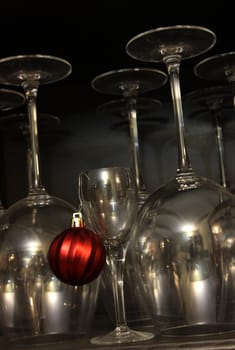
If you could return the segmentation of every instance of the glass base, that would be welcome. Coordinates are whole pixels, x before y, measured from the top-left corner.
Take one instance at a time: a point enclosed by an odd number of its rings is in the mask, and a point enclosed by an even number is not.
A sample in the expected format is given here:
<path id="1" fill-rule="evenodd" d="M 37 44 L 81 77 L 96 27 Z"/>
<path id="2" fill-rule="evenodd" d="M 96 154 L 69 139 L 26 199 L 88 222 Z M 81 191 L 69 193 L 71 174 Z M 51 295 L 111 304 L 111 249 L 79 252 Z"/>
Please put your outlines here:
<path id="1" fill-rule="evenodd" d="M 193 337 L 201 337 L 224 334 L 230 332 L 234 333 L 235 329 L 235 324 L 232 320 L 232 322 L 222 323 L 198 323 L 186 325 L 181 325 L 164 329 L 161 330 L 161 335 L 169 337 L 186 337 L 184 336 Z"/>
<path id="2" fill-rule="evenodd" d="M 90 341 L 93 344 L 100 345 L 119 344 L 137 342 L 142 341 L 146 341 L 154 338 L 155 334 L 154 333 L 139 331 L 132 330 L 125 326 L 126 327 L 117 327 L 112 331 L 104 335 L 91 338 Z"/>

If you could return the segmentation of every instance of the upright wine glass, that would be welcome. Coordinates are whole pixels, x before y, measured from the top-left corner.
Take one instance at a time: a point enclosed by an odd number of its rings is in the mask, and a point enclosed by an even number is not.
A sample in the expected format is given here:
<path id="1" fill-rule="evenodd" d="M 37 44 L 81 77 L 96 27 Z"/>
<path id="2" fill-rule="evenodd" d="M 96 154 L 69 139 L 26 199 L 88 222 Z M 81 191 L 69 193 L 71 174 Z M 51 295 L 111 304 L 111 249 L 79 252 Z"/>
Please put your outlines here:
<path id="1" fill-rule="evenodd" d="M 138 110 L 137 108 L 139 95 L 145 93 L 149 92 L 162 86 L 167 82 L 167 74 L 157 69 L 147 68 L 126 68 L 107 72 L 97 76 L 92 80 L 91 84 L 94 90 L 103 93 L 122 96 L 126 105 L 126 110 L 129 122 L 130 144 L 131 163 L 136 180 L 138 192 L 138 202 L 141 207 L 148 195 L 146 186 L 144 182 L 141 168 L 141 164 L 139 148 L 138 128 L 137 121 Z"/>
<path id="2" fill-rule="evenodd" d="M 134 253 L 139 281 L 142 286 L 144 295 L 155 323 L 156 328 L 160 327 L 162 333 L 166 335 L 200 335 L 232 329 L 235 325 L 225 324 L 219 319 L 217 311 L 222 301 L 221 297 L 220 270 L 217 265 L 214 253 L 214 240 L 208 220 L 214 208 L 225 198 L 234 198 L 231 194 L 218 184 L 211 180 L 198 175 L 192 170 L 185 141 L 184 123 L 179 74 L 180 64 L 183 59 L 188 59 L 203 53 L 212 48 L 216 41 L 216 35 L 205 27 L 186 25 L 173 26 L 157 28 L 140 34 L 130 40 L 126 46 L 127 53 L 133 58 L 145 61 L 165 63 L 169 76 L 178 140 L 179 159 L 177 172 L 174 178 L 160 187 L 150 195 L 140 210 L 135 229 L 133 240 L 135 247 Z"/>
<path id="3" fill-rule="evenodd" d="M 167 75 L 160 70 L 148 68 L 127 68 L 107 72 L 97 76 L 92 80 L 91 84 L 92 88 L 98 92 L 120 96 L 121 98 L 104 104 L 98 107 L 97 111 L 110 116 L 117 112 L 128 120 L 130 155 L 131 166 L 133 170 L 137 185 L 138 195 L 138 204 L 140 208 L 149 194 L 144 179 L 141 162 L 139 139 L 139 130 L 138 126 L 140 113 L 147 110 L 160 105 L 160 101 L 141 97 L 140 95 L 161 87 L 167 82 Z M 128 322 L 134 325 L 151 325 L 152 321 L 146 310 L 146 306 L 138 287 L 133 291 L 133 283 L 135 283 L 134 274 L 135 268 L 131 259 L 131 255 L 127 253 L 124 274 L 124 287 L 126 306 L 126 315 Z M 112 312 L 114 310 L 112 301 L 108 302 L 109 300 L 111 285 L 110 272 L 106 270 L 102 275 L 101 292 L 104 297 L 106 309 L 113 320 L 114 318 Z"/>
<path id="4" fill-rule="evenodd" d="M 16 109 L 24 105 L 25 103 L 25 96 L 20 92 L 13 90 L 1 88 L 0 91 L 0 112 L 3 113 L 10 111 L 8 110 Z M 5 209 L 1 200 L 0 198 L 0 216 L 3 214 Z"/>
<path id="5" fill-rule="evenodd" d="M 220 178 L 220 182 L 222 186 L 228 189 L 228 182 L 226 173 L 225 158 L 224 142 L 223 127 L 234 117 L 233 98 L 231 88 L 226 86 L 219 86 L 211 87 L 193 91 L 184 96 L 185 98 L 185 102 L 192 104 L 196 104 L 197 108 L 193 113 L 189 114 L 189 118 L 199 120 L 206 119 L 211 121 L 215 128 L 215 132 L 218 155 L 219 162 Z"/>
<path id="6" fill-rule="evenodd" d="M 1 228 L 0 235 L 0 256 L 1 266 L 0 270 L 1 330 L 9 339 L 23 342 L 30 338 L 32 343 L 47 342 L 51 340 L 55 341 L 69 340 L 65 335 L 87 333 L 86 322 L 94 305 L 97 285 L 91 285 L 78 288 L 63 283 L 54 276 L 48 264 L 47 256 L 49 247 L 53 239 L 61 232 L 71 226 L 72 214 L 77 211 L 73 205 L 60 198 L 48 194 L 41 181 L 38 140 L 38 131 L 36 99 L 39 85 L 52 83 L 65 78 L 71 73 L 71 65 L 66 61 L 60 58 L 46 55 L 22 55 L 5 58 L 0 60 L 0 83 L 13 85 L 22 87 L 27 101 L 32 157 L 32 183 L 27 196 L 15 203 L 6 210 L 0 221 Z"/>
<path id="7" fill-rule="evenodd" d="M 134 111 L 132 109 L 131 118 L 134 113 L 134 120 L 132 123 L 129 118 L 129 107 L 125 98 L 112 100 L 99 106 L 96 111 L 98 116 L 115 117 L 119 119 L 110 127 L 115 130 L 128 132 L 130 140 L 131 162 L 133 169 L 138 169 L 137 172 L 142 181 L 138 182 L 139 184 L 144 183 L 140 186 L 138 202 L 140 208 L 144 200 L 148 195 L 148 190 L 143 181 L 143 177 L 141 174 L 140 158 L 139 138 L 143 132 L 156 125 L 159 121 L 158 113 L 160 109 L 161 104 L 159 100 L 148 98 L 139 97 L 135 99 Z M 152 320 L 148 312 L 140 290 L 135 280 L 135 270 L 129 248 L 126 257 L 124 275 L 124 291 L 127 323 L 133 327 L 141 327 L 152 326 Z M 100 293 L 104 301 L 105 308 L 113 323 L 115 324 L 115 317 L 113 300 L 111 291 L 112 287 L 110 273 L 106 268 L 102 274 L 101 281 Z M 133 285 L 137 285 L 133 291 Z M 138 130 L 137 127 L 137 119 L 138 121 Z M 142 191 L 144 187 L 146 191 Z M 167 117 L 163 119 L 166 121 Z M 122 120 L 120 122 L 120 116 Z"/>
<path id="8" fill-rule="evenodd" d="M 130 168 L 120 167 L 111 167 L 107 168 L 91 169 L 79 174 L 79 196 L 81 200 L 83 211 L 92 229 L 99 234 L 100 234 L 105 244 L 107 256 L 107 266 L 111 272 L 114 302 L 116 318 L 116 325 L 115 329 L 107 334 L 91 338 L 91 343 L 100 345 L 128 343 L 147 340 L 153 338 L 154 334 L 146 332 L 136 331 L 129 328 L 126 321 L 123 285 L 123 275 L 126 251 L 132 231 L 132 227 L 135 221 L 138 207 L 136 181 L 133 173 Z"/>

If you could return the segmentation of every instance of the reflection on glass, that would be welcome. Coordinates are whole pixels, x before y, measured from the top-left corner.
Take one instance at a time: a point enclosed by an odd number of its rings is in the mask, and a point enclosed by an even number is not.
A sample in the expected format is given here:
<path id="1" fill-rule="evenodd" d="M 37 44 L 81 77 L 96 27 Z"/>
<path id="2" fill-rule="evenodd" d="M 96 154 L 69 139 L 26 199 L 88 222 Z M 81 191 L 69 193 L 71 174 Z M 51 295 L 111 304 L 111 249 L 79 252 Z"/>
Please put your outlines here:
<path id="1" fill-rule="evenodd" d="M 47 261 L 48 249 L 53 239 L 61 232 L 71 226 L 72 214 L 77 211 L 73 205 L 58 197 L 49 195 L 41 181 L 40 163 L 38 137 L 37 107 L 36 102 L 39 85 L 55 82 L 68 76 L 71 72 L 71 65 L 66 61 L 56 57 L 40 55 L 25 55 L 5 58 L 0 60 L 0 83 L 20 86 L 24 91 L 28 109 L 30 144 L 29 158 L 31 171 L 28 195 L 15 203 L 8 208 L 0 220 L 0 299 L 6 301 L 5 294 L 7 281 L 10 280 L 14 286 L 12 298 L 13 304 L 0 303 L 2 316 L 0 323 L 2 333 L 12 340 L 24 342 L 28 337 L 35 342 L 47 343 L 49 334 L 60 335 L 60 340 L 66 340 L 66 334 L 74 333 L 79 334 L 85 330 L 77 327 L 79 318 L 87 320 L 90 308 L 94 310 L 96 299 L 98 282 L 89 286 L 93 293 L 87 295 L 86 304 L 88 312 L 81 314 L 80 299 L 83 289 L 78 293 L 73 287 L 55 279 Z"/>
<path id="2" fill-rule="evenodd" d="M 142 171 L 141 163 L 139 139 L 139 130 L 138 125 L 140 114 L 144 115 L 152 109 L 156 111 L 156 106 L 159 106 L 160 102 L 152 99 L 142 98 L 138 95 L 149 92 L 162 86 L 167 82 L 167 74 L 159 70 L 147 68 L 130 68 L 106 72 L 94 78 L 91 84 L 94 89 L 99 92 L 112 94 L 121 95 L 122 99 L 118 99 L 102 105 L 98 108 L 99 112 L 110 116 L 118 112 L 119 116 L 123 116 L 128 122 L 130 158 L 131 167 L 132 167 L 136 181 L 138 194 L 138 206 L 140 208 L 145 200 L 149 195 Z M 126 258 L 125 276 L 124 277 L 125 281 L 126 309 L 127 319 L 135 325 L 151 325 L 152 321 L 147 309 L 135 279 L 135 273 L 131 256 L 128 252 Z M 112 319 L 114 319 L 112 312 L 113 301 L 106 302 L 111 288 L 110 276 L 106 268 L 102 276 L 102 288 L 101 292 L 106 301 L 105 304 Z M 133 292 L 133 284 L 137 285 Z M 156 115 L 155 121 L 158 119 Z"/>
<path id="3" fill-rule="evenodd" d="M 224 324 L 218 315 L 218 311 L 223 303 L 219 271 L 214 254 L 214 243 L 208 219 L 215 207 L 228 197 L 232 199 L 232 195 L 221 186 L 213 181 L 198 175 L 194 172 L 190 164 L 184 132 L 184 123 L 179 76 L 180 64 L 182 60 L 196 56 L 205 52 L 215 44 L 216 39 L 215 34 L 206 28 L 195 26 L 174 26 L 154 29 L 138 35 L 128 42 L 126 48 L 128 54 L 132 57 L 143 61 L 162 62 L 166 65 L 170 81 L 173 107 L 176 123 L 176 128 L 178 139 L 178 167 L 176 175 L 172 180 L 161 186 L 149 196 L 140 210 L 133 239 L 135 246 L 135 260 L 138 267 L 138 277 L 155 323 L 156 328 L 160 327 L 162 333 L 166 335 L 200 335 L 234 329 L 234 325 L 228 323 Z M 167 281 L 168 291 L 163 283 L 163 279 Z M 157 266 L 163 267 L 160 274 Z M 205 304 L 205 310 L 200 306 Z M 152 249 L 153 244 L 157 249 Z"/>
<path id="4" fill-rule="evenodd" d="M 223 86 L 218 86 L 214 87 L 206 88 L 190 92 L 185 96 L 185 100 L 192 104 L 192 103 L 196 103 L 198 108 L 194 113 L 190 114 L 190 118 L 194 118 L 197 120 L 201 120 L 209 117 L 211 121 L 215 128 L 215 132 L 217 147 L 218 158 L 220 174 L 220 182 L 222 186 L 230 190 L 227 183 L 228 183 L 226 171 L 225 160 L 224 140 L 223 129 L 224 125 L 230 121 L 234 118 L 235 112 L 233 106 L 233 98 L 231 89 L 227 87 Z"/>
<path id="5" fill-rule="evenodd" d="M 137 191 L 135 178 L 132 172 L 129 168 L 121 167 L 112 167 L 108 168 L 103 168 L 87 170 L 79 175 L 79 192 L 84 214 L 92 229 L 102 237 L 106 248 L 106 266 L 111 277 L 116 321 L 114 330 L 104 335 L 93 337 L 91 339 L 91 343 L 100 345 L 129 343 L 148 340 L 154 337 L 153 333 L 131 330 L 127 324 L 126 317 L 124 294 L 124 267 L 127 247 L 129 243 L 138 208 L 137 197 Z"/>
<path id="6" fill-rule="evenodd" d="M 126 112 L 126 117 L 128 118 L 130 139 L 130 148 L 131 164 L 137 184 L 139 206 L 141 206 L 148 195 L 147 189 L 143 178 L 139 148 L 138 125 L 138 105 L 141 105 L 139 98 L 139 95 L 149 92 L 162 86 L 167 82 L 167 74 L 157 69 L 147 68 L 127 68 L 113 71 L 109 71 L 100 75 L 99 75 L 92 80 L 91 84 L 94 89 L 99 92 L 117 95 L 121 95 L 123 98 L 123 105 L 122 110 Z"/>
<path id="7" fill-rule="evenodd" d="M 210 223 L 216 243 L 216 253 L 217 263 L 220 268 L 222 291 L 222 297 L 223 303 L 219 311 L 220 317 L 223 322 L 235 322 L 235 300 L 234 296 L 235 290 L 234 260 L 235 238 L 235 204 L 234 200 L 224 200 L 214 211 L 211 216 Z M 233 103 L 233 110 L 234 108 L 234 92 L 235 70 L 235 52 L 228 52 L 209 57 L 199 62 L 194 69 L 194 73 L 199 77 L 203 79 L 215 81 L 224 81 L 230 85 L 228 85 L 233 95 L 230 99 L 230 103 Z M 230 188 L 230 192 L 234 192 L 234 188 Z"/>

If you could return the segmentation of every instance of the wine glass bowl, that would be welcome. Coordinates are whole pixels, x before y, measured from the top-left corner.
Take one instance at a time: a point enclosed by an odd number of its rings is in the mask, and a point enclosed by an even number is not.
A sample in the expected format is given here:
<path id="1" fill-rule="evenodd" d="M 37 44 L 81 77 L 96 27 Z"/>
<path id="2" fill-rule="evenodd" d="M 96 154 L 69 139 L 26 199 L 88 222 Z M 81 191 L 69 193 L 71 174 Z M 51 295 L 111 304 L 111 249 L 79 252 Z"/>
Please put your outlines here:
<path id="1" fill-rule="evenodd" d="M 49 265 L 47 257 L 49 247 L 53 239 L 60 233 L 71 226 L 73 215 L 77 211 L 76 207 L 63 199 L 48 193 L 41 180 L 40 161 L 38 139 L 38 130 L 37 95 L 40 84 L 48 84 L 65 78 L 72 72 L 70 63 L 60 58 L 46 55 L 21 55 L 0 59 L 0 80 L 2 84 L 22 86 L 27 103 L 29 131 L 31 158 L 31 170 L 28 193 L 26 197 L 19 200 L 6 210 L 0 221 L 0 259 L 1 263 L 0 278 L 0 288 L 1 312 L 2 316 L 0 322 L 1 332 L 11 341 L 16 341 L 20 343 L 30 342 L 34 344 L 61 341 L 65 341 L 74 335 L 88 334 L 94 314 L 99 281 L 95 281 L 89 285 L 79 288 L 61 282 L 53 273 Z"/>
<path id="2" fill-rule="evenodd" d="M 198 335 L 221 331 L 227 327 L 231 330 L 232 325 L 224 325 L 217 320 L 217 298 L 220 290 L 219 286 L 218 269 L 214 261 L 213 241 L 211 237 L 211 229 L 208 221 L 213 211 L 220 202 L 220 195 L 225 199 L 232 198 L 223 188 L 210 180 L 195 175 L 185 174 L 174 179 L 165 185 L 159 187 L 147 200 L 140 211 L 132 243 L 134 255 L 134 260 L 140 269 L 138 273 L 147 303 L 155 324 L 164 335 Z"/>
<path id="3" fill-rule="evenodd" d="M 115 329 L 107 334 L 91 338 L 91 343 L 100 345 L 129 343 L 147 340 L 153 338 L 155 334 L 139 331 L 135 331 L 129 328 L 126 321 L 123 287 L 123 273 L 126 251 L 131 235 L 133 225 L 135 221 L 138 207 L 137 202 L 137 192 L 135 179 L 133 173 L 130 168 L 120 167 L 111 167 L 107 168 L 91 169 L 84 172 L 79 175 L 78 190 L 84 215 L 91 228 L 101 236 L 106 248 L 106 266 L 110 271 L 110 275 L 112 280 L 113 294 L 115 308 L 116 322 Z"/>
<path id="4" fill-rule="evenodd" d="M 111 168 L 92 169 L 80 174 L 82 207 L 95 231 L 99 232 L 105 244 L 110 248 L 123 244 L 129 240 L 130 230 L 136 215 L 136 207 L 135 209 L 136 195 L 135 188 L 128 177 L 128 171 L 120 170 L 118 168 Z M 127 188 L 123 188 L 125 184 Z M 127 211 L 129 215 L 126 215 Z"/>
<path id="5" fill-rule="evenodd" d="M 235 294 L 234 282 L 235 278 L 234 273 L 234 260 L 235 238 L 235 203 L 234 199 L 228 199 L 223 201 L 216 207 L 211 215 L 209 222 L 212 229 L 212 233 L 215 238 L 215 253 L 217 264 L 219 268 L 221 288 L 221 306 L 218 310 L 220 320 L 225 324 L 231 324 L 234 330 L 235 313 L 235 309 L 234 292 Z"/>
<path id="6" fill-rule="evenodd" d="M 134 247 L 133 251 L 133 258 L 138 266 L 137 275 L 156 327 L 162 334 L 170 336 L 189 335 L 204 335 L 234 329 L 235 325 L 220 318 L 218 310 L 224 305 L 221 288 L 221 267 L 218 263 L 215 252 L 215 240 L 209 220 L 215 208 L 227 199 L 232 200 L 233 196 L 221 186 L 212 180 L 198 175 L 193 170 L 189 159 L 185 137 L 183 111 L 179 75 L 180 61 L 200 55 L 213 47 L 216 41 L 216 35 L 207 28 L 196 26 L 173 26 L 154 29 L 140 34 L 129 40 L 126 46 L 127 53 L 133 58 L 144 61 L 161 62 L 166 65 L 170 81 L 173 109 L 176 122 L 176 128 L 178 143 L 178 166 L 175 177 L 161 186 L 147 198 L 140 210 L 131 243 Z"/>

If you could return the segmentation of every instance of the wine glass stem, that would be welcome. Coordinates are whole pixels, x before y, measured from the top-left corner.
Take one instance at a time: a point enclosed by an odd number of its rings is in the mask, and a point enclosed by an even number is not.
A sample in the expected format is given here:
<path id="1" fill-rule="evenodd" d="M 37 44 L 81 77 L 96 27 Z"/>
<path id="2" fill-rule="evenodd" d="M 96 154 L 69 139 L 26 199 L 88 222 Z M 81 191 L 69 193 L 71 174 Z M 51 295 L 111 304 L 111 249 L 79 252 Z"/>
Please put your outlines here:
<path id="1" fill-rule="evenodd" d="M 217 146 L 218 150 L 219 162 L 221 178 L 221 185 L 225 188 L 227 188 L 227 184 L 225 168 L 224 155 L 224 147 L 223 136 L 222 127 L 220 123 L 220 117 L 218 114 L 220 112 L 213 111 L 215 123 L 216 130 L 216 134 Z"/>
<path id="2" fill-rule="evenodd" d="M 121 247 L 115 248 L 107 247 L 107 265 L 109 266 L 112 278 L 112 285 L 114 302 L 116 322 L 116 327 L 123 329 L 127 327 L 125 310 L 124 291 L 123 287 L 124 273 L 124 268 L 126 252 L 127 247 Z"/>
<path id="3" fill-rule="evenodd" d="M 33 186 L 32 185 L 32 151 L 30 147 L 28 147 L 27 150 L 27 162 L 28 178 L 28 187 L 30 190 Z"/>
<path id="4" fill-rule="evenodd" d="M 32 156 L 31 162 L 32 166 L 32 176 L 31 180 L 32 180 L 30 192 L 40 192 L 42 188 L 40 174 L 39 150 L 38 139 L 37 111 L 36 100 L 37 102 L 37 94 L 39 85 L 39 81 L 24 81 L 22 84 L 23 90 L 24 88 L 26 98 L 28 111 L 29 121 L 30 133 L 30 137 Z"/>
<path id="5" fill-rule="evenodd" d="M 134 98 L 128 98 L 127 101 L 127 106 L 129 125 L 130 141 L 130 145 L 132 162 L 132 166 L 134 173 L 135 178 L 136 180 L 137 188 L 138 192 L 144 191 L 146 190 L 141 173 L 139 145 L 138 127 L 137 124 L 137 116 L 136 99 Z"/>
<path id="6" fill-rule="evenodd" d="M 171 90 L 173 106 L 174 115 L 176 120 L 177 131 L 178 137 L 178 166 L 177 173 L 185 173 L 192 172 L 192 170 L 189 159 L 186 145 L 185 140 L 185 133 L 183 112 L 181 94 L 179 75 L 181 58 L 178 54 L 173 56 L 168 56 L 164 57 L 164 61 L 166 65 L 168 72 Z"/>

